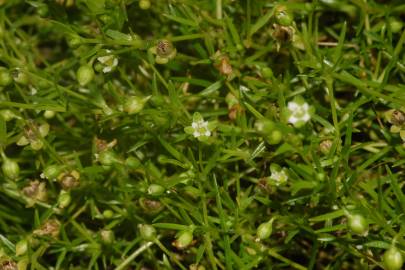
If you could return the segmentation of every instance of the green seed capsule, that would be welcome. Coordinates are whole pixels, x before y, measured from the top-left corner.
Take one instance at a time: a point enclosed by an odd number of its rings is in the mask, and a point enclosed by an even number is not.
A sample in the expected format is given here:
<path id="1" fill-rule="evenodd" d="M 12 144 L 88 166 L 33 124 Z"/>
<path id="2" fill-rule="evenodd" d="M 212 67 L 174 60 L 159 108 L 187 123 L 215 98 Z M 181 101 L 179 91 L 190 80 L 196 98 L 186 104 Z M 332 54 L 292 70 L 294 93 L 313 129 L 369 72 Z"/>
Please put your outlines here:
<path id="1" fill-rule="evenodd" d="M 115 239 L 114 232 L 111 230 L 101 230 L 100 233 L 101 239 L 103 243 L 107 244 L 111 244 L 113 243 Z"/>
<path id="2" fill-rule="evenodd" d="M 102 165 L 106 166 L 110 166 L 114 164 L 115 163 L 119 162 L 119 160 L 115 152 L 111 150 L 105 150 L 98 154 L 98 160 Z"/>
<path id="3" fill-rule="evenodd" d="M 146 10 L 150 8 L 151 4 L 152 3 L 148 0 L 140 0 L 139 3 L 139 7 L 144 10 Z"/>
<path id="4" fill-rule="evenodd" d="M 257 234 L 258 239 L 263 240 L 269 238 L 272 232 L 272 226 L 273 220 L 271 220 L 268 222 L 263 223 L 258 226 L 256 234 Z"/>
<path id="5" fill-rule="evenodd" d="M 85 86 L 86 85 L 91 81 L 93 80 L 95 74 L 93 68 L 89 65 L 82 65 L 77 71 L 77 80 L 81 86 Z"/>
<path id="6" fill-rule="evenodd" d="M 367 220 L 362 215 L 358 214 L 348 215 L 348 226 L 351 232 L 355 233 L 356 234 L 364 236 L 367 235 L 369 227 Z"/>
<path id="7" fill-rule="evenodd" d="M 154 240 L 156 237 L 156 230 L 153 226 L 145 224 L 142 224 L 138 225 L 138 229 L 139 227 L 141 237 L 145 240 L 150 241 Z"/>
<path id="8" fill-rule="evenodd" d="M 47 110 L 46 110 L 43 115 L 45 115 L 43 116 L 47 119 L 49 119 L 53 118 L 56 114 L 56 112 L 55 111 Z"/>
<path id="9" fill-rule="evenodd" d="M 2 117 L 6 122 L 11 120 L 17 116 L 10 110 L 6 109 L 2 110 L 0 110 L 0 117 Z"/>
<path id="10" fill-rule="evenodd" d="M 385 267 L 386 270 L 398 270 L 402 269 L 403 262 L 403 258 L 399 249 L 394 246 L 393 246 L 385 252 L 383 256 L 383 260 Z"/>
<path id="11" fill-rule="evenodd" d="M 102 215 L 104 215 L 102 216 L 106 219 L 110 219 L 114 216 L 114 212 L 112 210 L 108 209 L 106 210 L 104 210 Z"/>
<path id="12" fill-rule="evenodd" d="M 283 136 L 282 132 L 278 130 L 275 130 L 271 132 L 269 136 L 267 136 L 267 139 L 266 137 L 268 143 L 273 145 L 278 144 L 280 143 L 283 137 Z"/>
<path id="13" fill-rule="evenodd" d="M 49 12 L 49 8 L 48 5 L 44 4 L 41 5 L 37 7 L 37 11 L 38 15 L 41 15 L 39 16 L 43 17 L 47 16 Z"/>
<path id="14" fill-rule="evenodd" d="M 280 25 L 285 26 L 289 26 L 292 24 L 293 20 L 293 19 L 292 15 L 288 12 L 285 6 L 279 6 L 277 7 L 276 8 L 275 14 L 276 22 Z"/>
<path id="15" fill-rule="evenodd" d="M 165 189 L 163 186 L 156 184 L 151 184 L 148 188 L 148 194 L 152 195 L 153 196 L 158 196 L 164 193 Z"/>
<path id="16" fill-rule="evenodd" d="M 12 76 L 15 82 L 22 85 L 27 85 L 29 81 L 28 75 L 23 71 L 20 69 L 18 68 L 12 71 Z"/>
<path id="17" fill-rule="evenodd" d="M 59 195 L 58 200 L 58 207 L 62 209 L 66 208 L 70 203 L 71 201 L 71 196 L 69 191 L 62 190 Z"/>
<path id="18" fill-rule="evenodd" d="M 143 109 L 145 104 L 150 98 L 150 96 L 143 98 L 136 96 L 132 96 L 128 98 L 127 99 L 123 105 L 123 110 L 129 114 L 134 114 L 139 113 Z"/>
<path id="19" fill-rule="evenodd" d="M 80 44 L 81 46 L 82 41 L 80 37 L 78 36 L 71 36 L 67 41 L 68 45 L 73 48 L 75 48 L 79 46 Z"/>
<path id="20" fill-rule="evenodd" d="M 254 126 L 255 126 L 256 131 L 261 133 L 262 134 L 268 134 L 270 135 L 275 129 L 276 131 L 276 126 L 274 122 L 267 119 L 260 119 L 256 121 Z"/>
<path id="21" fill-rule="evenodd" d="M 179 249 L 184 249 L 191 245 L 193 241 L 193 233 L 191 230 L 187 230 L 179 233 L 175 241 L 171 244 L 174 244 L 172 245 Z"/>
<path id="22" fill-rule="evenodd" d="M 8 178 L 14 180 L 15 180 L 19 177 L 20 169 L 18 163 L 14 161 L 7 158 L 3 160 L 2 168 L 3 174 Z"/>
<path id="23" fill-rule="evenodd" d="M 272 69 L 268 67 L 264 67 L 261 71 L 262 76 L 267 79 L 272 79 L 274 75 L 273 76 L 273 72 Z"/>
<path id="24" fill-rule="evenodd" d="M 12 83 L 13 79 L 10 73 L 7 69 L 3 68 L 0 68 L 0 86 L 6 86 Z"/>
<path id="25" fill-rule="evenodd" d="M 16 245 L 16 256 L 20 256 L 25 254 L 27 252 L 28 248 L 28 243 L 26 239 L 22 239 L 24 240 L 20 240 Z"/>
<path id="26" fill-rule="evenodd" d="M 140 160 L 134 157 L 131 156 L 129 157 L 125 160 L 125 165 L 132 169 L 136 169 L 140 167 L 141 165 L 141 164 Z"/>
<path id="27" fill-rule="evenodd" d="M 393 34 L 394 33 L 398 33 L 402 30 L 403 26 L 403 22 L 394 18 L 390 18 L 389 21 L 390 28 Z"/>
<path id="28" fill-rule="evenodd" d="M 55 180 L 61 173 L 63 169 L 63 166 L 54 164 L 52 165 L 50 165 L 45 168 L 40 176 L 43 178 L 51 180 Z"/>

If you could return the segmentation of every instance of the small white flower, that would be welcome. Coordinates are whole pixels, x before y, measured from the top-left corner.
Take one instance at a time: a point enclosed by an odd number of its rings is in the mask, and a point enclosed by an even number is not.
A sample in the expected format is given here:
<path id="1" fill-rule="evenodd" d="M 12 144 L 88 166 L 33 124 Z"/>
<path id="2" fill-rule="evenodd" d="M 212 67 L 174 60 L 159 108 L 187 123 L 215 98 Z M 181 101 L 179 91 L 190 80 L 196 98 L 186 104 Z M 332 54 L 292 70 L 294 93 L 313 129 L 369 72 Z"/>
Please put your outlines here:
<path id="1" fill-rule="evenodd" d="M 102 70 L 104 74 L 105 73 L 108 73 L 112 71 L 118 64 L 118 58 L 113 55 L 105 55 L 107 56 L 102 56 L 97 58 L 98 61 L 104 66 Z M 107 51 L 108 53 L 111 51 Z"/>
<path id="2" fill-rule="evenodd" d="M 210 130 L 208 128 L 208 123 L 207 121 L 199 120 L 200 121 L 192 122 L 191 128 L 192 127 L 194 131 L 193 132 L 193 136 L 197 138 L 201 136 L 204 136 L 209 137 L 211 134 Z"/>
<path id="3" fill-rule="evenodd" d="M 251 90 L 249 88 L 243 85 L 240 85 L 239 90 L 243 92 L 248 92 Z"/>
<path id="4" fill-rule="evenodd" d="M 311 117 L 309 111 L 309 107 L 308 103 L 299 104 L 293 101 L 289 102 L 288 103 L 288 109 L 290 114 L 288 118 L 288 122 L 294 125 L 299 122 L 304 122 L 304 123 L 309 121 Z"/>
<path id="5" fill-rule="evenodd" d="M 278 185 L 283 184 L 288 180 L 288 176 L 285 170 L 286 169 L 282 169 L 277 171 L 272 169 L 270 179 L 274 181 L 275 181 L 275 185 L 280 186 Z"/>
<path id="6" fill-rule="evenodd" d="M 212 122 L 204 121 L 203 117 L 197 111 L 193 116 L 193 120 L 190 126 L 185 127 L 184 129 L 185 133 L 191 135 L 196 138 L 200 141 L 205 141 L 212 135 L 212 131 L 214 127 Z"/>

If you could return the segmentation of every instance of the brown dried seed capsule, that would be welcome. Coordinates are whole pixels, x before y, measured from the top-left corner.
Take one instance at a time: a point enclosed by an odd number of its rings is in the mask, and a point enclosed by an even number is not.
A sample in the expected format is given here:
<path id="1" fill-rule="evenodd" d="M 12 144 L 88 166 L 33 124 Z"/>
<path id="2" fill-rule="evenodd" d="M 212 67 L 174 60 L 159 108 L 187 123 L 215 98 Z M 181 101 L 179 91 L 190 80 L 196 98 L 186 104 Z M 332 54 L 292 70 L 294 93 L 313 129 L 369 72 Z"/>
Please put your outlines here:
<path id="1" fill-rule="evenodd" d="M 60 223 L 58 220 L 54 219 L 49 219 L 51 220 L 46 221 L 41 227 L 33 232 L 35 235 L 42 236 L 50 236 L 56 238 L 59 234 L 60 227 Z"/>
<path id="2" fill-rule="evenodd" d="M 32 199 L 40 201 L 46 201 L 47 197 L 47 193 L 45 184 L 44 182 L 40 182 L 37 180 L 33 181 L 31 181 L 28 186 L 27 186 L 22 189 L 22 193 L 26 196 Z"/>
<path id="3" fill-rule="evenodd" d="M 293 37 L 294 31 L 292 27 L 288 26 L 282 26 L 277 24 L 273 24 L 273 28 L 272 37 L 281 43 L 287 43 L 291 41 Z"/>
<path id="4" fill-rule="evenodd" d="M 324 140 L 320 143 L 319 148 L 319 149 L 324 155 L 325 153 L 325 155 L 329 153 L 331 148 L 333 144 L 334 143 L 330 140 Z"/>
<path id="5" fill-rule="evenodd" d="M 7 260 L 0 263 L 0 270 L 17 270 L 18 268 L 17 264 L 13 261 L 9 260 Z"/>
<path id="6" fill-rule="evenodd" d="M 80 182 L 79 180 L 80 178 L 80 174 L 76 171 L 74 170 L 68 173 L 63 173 L 58 177 L 61 185 L 64 190 L 69 190 L 78 186 L 79 186 Z"/>
<path id="7" fill-rule="evenodd" d="M 404 124 L 405 122 L 405 116 L 402 112 L 398 110 L 394 110 L 392 113 L 391 118 L 391 123 L 397 126 L 400 126 Z"/>
<path id="8" fill-rule="evenodd" d="M 220 63 L 216 66 L 220 73 L 223 75 L 227 76 L 232 74 L 233 70 L 231 65 L 230 62 L 229 58 L 226 56 L 225 56 L 221 58 Z"/>
<path id="9" fill-rule="evenodd" d="M 156 50 L 156 52 L 158 56 L 163 57 L 169 57 L 172 53 L 174 49 L 174 47 L 172 43 L 168 40 L 164 39 L 157 41 Z"/>
<path id="10" fill-rule="evenodd" d="M 144 198 L 140 198 L 139 201 L 140 205 L 145 212 L 152 215 L 157 213 L 161 211 L 164 207 L 162 203 L 160 201 Z"/>

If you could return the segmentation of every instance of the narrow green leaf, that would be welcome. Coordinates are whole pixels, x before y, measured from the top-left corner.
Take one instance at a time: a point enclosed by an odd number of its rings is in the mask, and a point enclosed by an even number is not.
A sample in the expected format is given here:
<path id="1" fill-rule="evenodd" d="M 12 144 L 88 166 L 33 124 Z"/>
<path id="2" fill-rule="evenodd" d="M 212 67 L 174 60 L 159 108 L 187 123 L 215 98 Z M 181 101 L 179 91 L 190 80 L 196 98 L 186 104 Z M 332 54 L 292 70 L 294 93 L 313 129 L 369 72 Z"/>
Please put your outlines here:
<path id="1" fill-rule="evenodd" d="M 206 88 L 199 93 L 200 96 L 208 96 L 212 94 L 216 91 L 222 87 L 223 83 L 222 81 L 217 81 Z"/>
<path id="2" fill-rule="evenodd" d="M 251 28 L 249 32 L 249 36 L 251 36 L 257 32 L 260 29 L 267 24 L 270 19 L 273 15 L 274 11 L 272 10 L 274 9 L 270 10 L 263 16 L 261 16 Z"/>

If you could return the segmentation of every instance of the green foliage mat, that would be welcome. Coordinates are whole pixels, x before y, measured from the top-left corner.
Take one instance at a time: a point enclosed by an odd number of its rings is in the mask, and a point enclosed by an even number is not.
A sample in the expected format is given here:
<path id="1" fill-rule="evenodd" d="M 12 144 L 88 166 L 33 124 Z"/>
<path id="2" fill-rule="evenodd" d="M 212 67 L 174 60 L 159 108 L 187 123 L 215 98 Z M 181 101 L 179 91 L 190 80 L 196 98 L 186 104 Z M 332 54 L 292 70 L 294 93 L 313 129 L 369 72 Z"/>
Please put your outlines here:
<path id="1" fill-rule="evenodd" d="M 191 270 L 304 269 L 401 269 L 405 247 L 405 196 L 403 191 L 405 160 L 405 34 L 404 30 L 405 6 L 404 1 L 362 0 L 277 1 L 251 0 L 0 0 L 0 269 L 187 269 Z"/>

